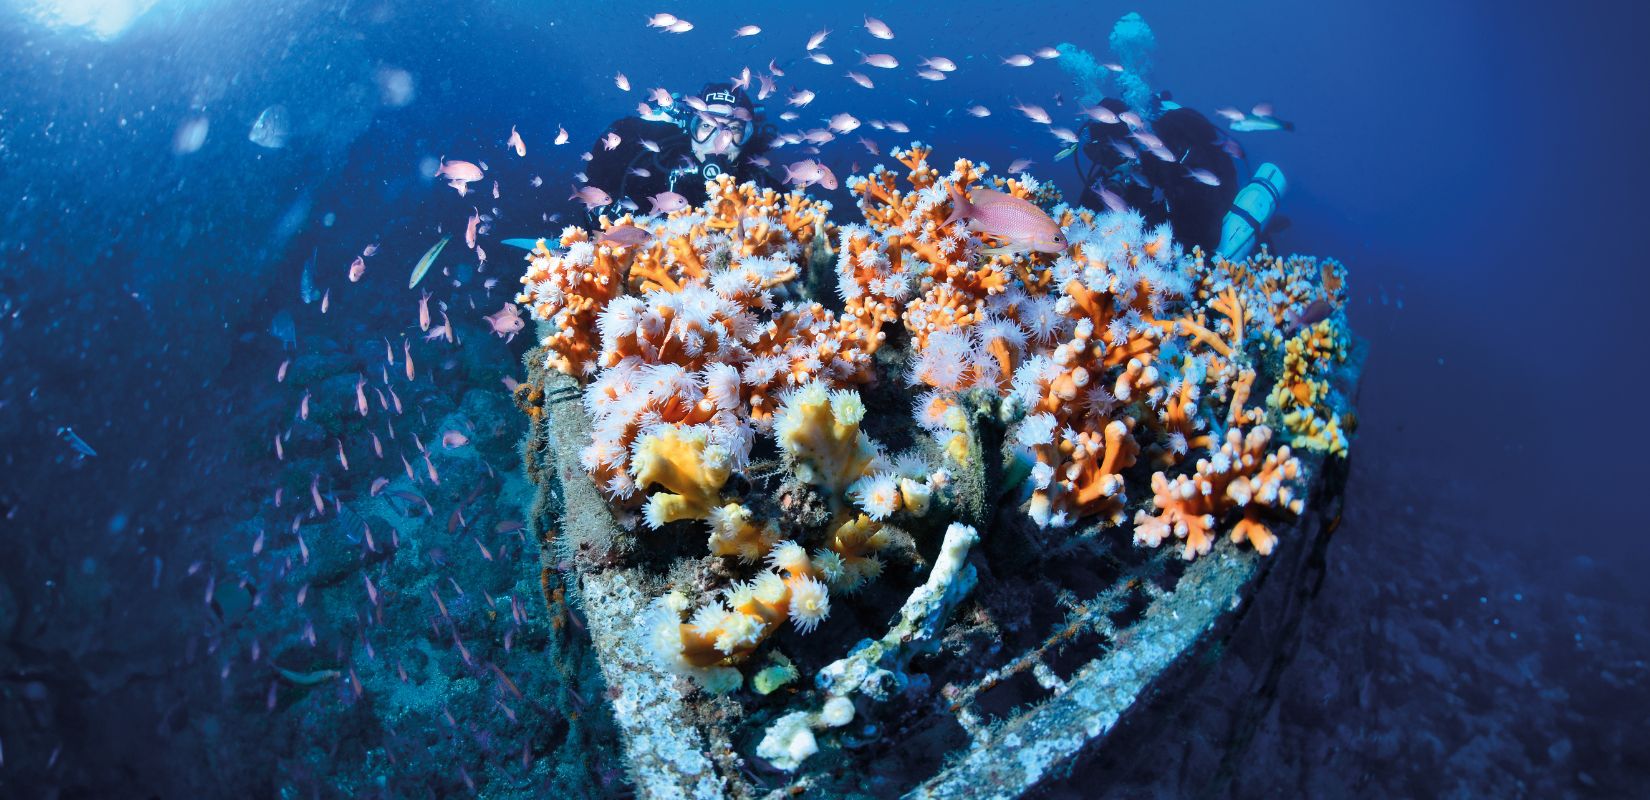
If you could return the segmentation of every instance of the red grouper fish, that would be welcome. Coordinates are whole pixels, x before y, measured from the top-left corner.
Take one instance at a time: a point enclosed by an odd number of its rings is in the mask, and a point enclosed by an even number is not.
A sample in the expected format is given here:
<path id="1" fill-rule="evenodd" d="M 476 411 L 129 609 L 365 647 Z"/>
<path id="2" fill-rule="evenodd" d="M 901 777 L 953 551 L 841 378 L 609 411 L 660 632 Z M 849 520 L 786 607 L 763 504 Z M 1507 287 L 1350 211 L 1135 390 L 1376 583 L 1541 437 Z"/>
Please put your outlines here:
<path id="1" fill-rule="evenodd" d="M 957 221 L 966 221 L 970 229 L 989 234 L 1005 241 L 1003 246 L 983 251 L 991 254 L 1035 252 L 1058 254 L 1066 250 L 1069 244 L 1059 226 L 1042 210 L 1030 202 L 1012 195 L 981 187 L 973 189 L 973 201 L 952 186 L 951 191 L 953 211 L 944 224 L 948 226 Z"/>

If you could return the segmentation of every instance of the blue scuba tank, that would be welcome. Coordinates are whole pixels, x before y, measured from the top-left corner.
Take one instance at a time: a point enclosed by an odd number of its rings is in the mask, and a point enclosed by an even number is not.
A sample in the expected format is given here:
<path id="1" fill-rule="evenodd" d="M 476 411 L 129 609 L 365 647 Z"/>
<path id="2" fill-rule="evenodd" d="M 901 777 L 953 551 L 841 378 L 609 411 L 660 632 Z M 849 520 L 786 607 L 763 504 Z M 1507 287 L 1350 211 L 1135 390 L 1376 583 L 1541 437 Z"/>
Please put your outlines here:
<path id="1" fill-rule="evenodd" d="M 1248 257 L 1256 247 L 1259 236 L 1276 211 L 1287 188 L 1287 182 L 1280 168 L 1267 161 L 1259 166 L 1250 182 L 1239 191 L 1223 221 L 1220 242 L 1215 253 L 1228 260 L 1237 261 Z"/>

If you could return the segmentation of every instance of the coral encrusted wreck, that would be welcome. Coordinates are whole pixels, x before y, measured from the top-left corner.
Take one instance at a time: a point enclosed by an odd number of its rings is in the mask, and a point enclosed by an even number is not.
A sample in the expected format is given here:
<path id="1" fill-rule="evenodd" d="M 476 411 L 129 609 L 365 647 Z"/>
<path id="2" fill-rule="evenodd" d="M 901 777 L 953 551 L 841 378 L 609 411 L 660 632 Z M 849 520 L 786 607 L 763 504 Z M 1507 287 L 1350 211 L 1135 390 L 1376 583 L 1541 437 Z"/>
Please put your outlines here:
<path id="1" fill-rule="evenodd" d="M 603 218 L 601 231 L 570 227 L 532 252 L 519 301 L 540 326 L 518 399 L 535 421 L 524 455 L 541 491 L 537 516 L 548 569 L 570 571 L 570 597 L 584 609 L 625 741 L 630 779 L 647 796 L 751 796 L 790 785 L 847 794 L 1014 795 L 1042 781 L 1112 727 L 1143 691 L 1214 632 L 1260 576 L 1324 527 L 1315 507 L 1346 454 L 1357 355 L 1343 315 L 1345 272 L 1336 262 L 1262 255 L 1238 264 L 1183 251 L 1167 226 L 1147 228 L 1138 215 L 1067 207 L 1052 187 L 960 159 L 945 172 L 929 164 L 930 148 L 894 150 L 904 172 L 882 168 L 847 181 L 864 223 L 835 224 L 827 202 L 713 179 L 706 204 L 661 216 Z M 1037 204 L 1066 232 L 1061 253 L 1021 252 L 950 217 L 951 194 L 985 187 Z M 1337 310 L 1312 326 L 1295 322 L 1313 304 Z"/>

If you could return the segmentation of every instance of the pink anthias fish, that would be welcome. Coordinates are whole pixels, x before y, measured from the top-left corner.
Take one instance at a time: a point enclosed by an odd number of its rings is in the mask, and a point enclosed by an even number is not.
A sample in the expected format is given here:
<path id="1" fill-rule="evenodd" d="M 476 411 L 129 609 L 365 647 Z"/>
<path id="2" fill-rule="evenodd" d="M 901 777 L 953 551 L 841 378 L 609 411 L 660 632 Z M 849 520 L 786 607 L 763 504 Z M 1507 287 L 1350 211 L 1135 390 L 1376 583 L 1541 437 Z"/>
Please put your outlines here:
<path id="1" fill-rule="evenodd" d="M 1016 104 L 1014 108 L 1019 111 L 1032 121 L 1041 124 L 1051 124 L 1051 119 L 1047 113 L 1042 107 L 1034 105 Z"/>
<path id="2" fill-rule="evenodd" d="M 568 143 L 569 139 L 569 135 L 564 126 L 558 126 L 558 133 L 553 142 L 554 145 L 564 145 Z"/>
<path id="3" fill-rule="evenodd" d="M 470 440 L 468 436 L 461 432 L 456 430 L 448 430 L 443 433 L 441 441 L 444 448 L 449 449 L 455 449 L 469 444 Z"/>
<path id="4" fill-rule="evenodd" d="M 768 75 L 758 75 L 759 87 L 756 100 L 761 101 L 766 99 L 777 92 L 777 85 L 772 76 Z"/>
<path id="5" fill-rule="evenodd" d="M 1082 107 L 1082 113 L 1096 121 L 1105 124 L 1113 124 L 1118 123 L 1119 119 L 1116 113 L 1102 106 L 1092 107 Z"/>
<path id="6" fill-rule="evenodd" d="M 832 32 L 828 29 L 822 29 L 810 37 L 807 43 L 806 50 L 812 51 L 818 48 L 828 36 Z"/>
<path id="7" fill-rule="evenodd" d="M 946 74 L 938 70 L 928 69 L 922 69 L 917 72 L 918 77 L 932 81 L 942 81 L 946 79 Z"/>
<path id="8" fill-rule="evenodd" d="M 861 126 L 861 121 L 850 114 L 845 112 L 837 114 L 830 118 L 829 123 L 830 129 L 838 133 L 845 134 L 849 133 Z"/>
<path id="9" fill-rule="evenodd" d="M 1132 131 L 1130 135 L 1149 149 L 1152 148 L 1163 147 L 1164 143 L 1160 138 L 1148 131 L 1143 129 Z"/>
<path id="10" fill-rule="evenodd" d="M 451 186 L 463 197 L 468 193 L 468 183 L 481 180 L 483 176 L 481 168 L 470 162 L 458 160 L 447 161 L 443 158 L 436 174 L 437 178 L 446 178 Z"/>
<path id="11" fill-rule="evenodd" d="M 1326 300 L 1320 298 L 1313 301 L 1298 313 L 1293 311 L 1288 312 L 1285 328 L 1287 333 L 1291 336 L 1298 333 L 1305 328 L 1329 318 L 1336 310 L 1333 304 Z"/>
<path id="12" fill-rule="evenodd" d="M 686 198 L 677 192 L 666 191 L 647 198 L 651 204 L 649 214 L 667 214 L 687 208 L 689 204 Z"/>
<path id="13" fill-rule="evenodd" d="M 822 52 L 810 52 L 807 57 L 812 61 L 819 64 L 828 66 L 834 64 L 834 61 L 829 54 Z"/>
<path id="14" fill-rule="evenodd" d="M 943 225 L 948 226 L 955 222 L 966 221 L 969 229 L 989 234 L 1005 241 L 1004 247 L 986 249 L 987 253 L 1039 252 L 1053 254 L 1063 253 L 1069 244 L 1057 224 L 1041 209 L 1024 199 L 983 187 L 974 188 L 972 201 L 953 186 L 950 191 L 953 210 Z"/>
<path id="15" fill-rule="evenodd" d="M 1188 168 L 1188 175 L 1200 183 L 1213 187 L 1218 187 L 1221 183 L 1220 179 L 1209 170 L 1200 168 Z"/>
<path id="16" fill-rule="evenodd" d="M 470 162 L 459 160 L 448 161 L 443 158 L 440 162 L 440 167 L 437 173 L 437 177 L 444 177 L 449 179 L 470 182 L 481 180 L 483 176 L 481 168 Z"/>
<path id="17" fill-rule="evenodd" d="M 1035 63 L 1031 57 L 1023 54 L 1016 54 L 1002 59 L 1002 63 L 1006 65 L 1018 67 L 1026 67 Z"/>
<path id="18" fill-rule="evenodd" d="M 628 78 L 621 72 L 615 75 L 614 80 L 617 87 L 623 91 L 628 92 L 631 90 L 630 84 Z"/>
<path id="19" fill-rule="evenodd" d="M 943 57 L 936 56 L 923 59 L 922 66 L 942 72 L 951 72 L 956 70 L 956 65 L 951 59 Z"/>
<path id="20" fill-rule="evenodd" d="M 893 39 L 894 35 L 889 27 L 885 23 L 880 20 L 875 18 L 865 17 L 864 26 L 869 33 L 873 36 L 880 39 L 889 40 Z"/>
<path id="21" fill-rule="evenodd" d="M 525 320 L 522 316 L 518 307 L 511 303 L 506 302 L 498 312 L 484 317 L 491 329 L 495 334 L 508 340 L 525 328 Z"/>
<path id="22" fill-rule="evenodd" d="M 1061 52 L 1053 47 L 1043 47 L 1034 52 L 1038 58 L 1045 59 L 1055 59 L 1061 57 Z"/>
<path id="23" fill-rule="evenodd" d="M 419 302 L 419 318 L 421 330 L 428 331 L 430 327 L 430 314 L 428 302 L 432 295 L 427 290 L 423 292 Z"/>
<path id="24" fill-rule="evenodd" d="M 732 38 L 740 38 L 754 36 L 760 34 L 762 29 L 756 25 L 745 25 L 736 29 Z"/>
<path id="25" fill-rule="evenodd" d="M 363 277 L 366 270 L 366 265 L 364 259 L 360 256 L 356 256 L 350 266 L 348 272 L 348 279 L 352 282 L 357 282 Z"/>
<path id="26" fill-rule="evenodd" d="M 821 181 L 823 177 L 823 165 L 811 159 L 795 162 L 785 167 L 784 182 L 794 184 L 799 189 Z"/>
<path id="27" fill-rule="evenodd" d="M 990 110 L 982 105 L 975 105 L 967 108 L 967 113 L 977 118 L 990 117 Z"/>
<path id="28" fill-rule="evenodd" d="M 691 31 L 694 27 L 692 23 L 686 20 L 678 20 L 665 28 L 666 31 L 679 34 Z"/>
<path id="29" fill-rule="evenodd" d="M 872 156 L 880 156 L 880 150 L 877 144 L 873 141 L 862 136 L 856 139 Z"/>
<path id="30" fill-rule="evenodd" d="M 839 185 L 838 180 L 832 171 L 822 163 L 818 165 L 819 171 L 819 176 L 818 184 L 829 190 L 836 190 Z"/>
<path id="31" fill-rule="evenodd" d="M 479 211 L 473 206 L 473 215 L 468 219 L 465 235 L 466 244 L 471 249 L 476 248 L 476 237 L 480 219 Z"/>
<path id="32" fill-rule="evenodd" d="M 1123 213 L 1127 211 L 1128 207 L 1125 201 L 1119 195 L 1102 185 L 1098 185 L 1093 187 L 1105 206 L 1111 211 L 1117 213 Z"/>
<path id="33" fill-rule="evenodd" d="M 815 93 L 810 90 L 803 89 L 791 95 L 787 101 L 789 105 L 801 107 L 807 105 L 812 102 L 815 97 Z"/>
<path id="34" fill-rule="evenodd" d="M 870 78 L 861 73 L 853 71 L 848 71 L 845 75 L 854 82 L 864 88 L 869 89 L 874 89 L 874 84 Z"/>
<path id="35" fill-rule="evenodd" d="M 1012 161 L 1008 168 L 1008 173 L 1018 173 L 1023 171 L 1036 162 L 1032 160 L 1022 158 Z"/>
<path id="36" fill-rule="evenodd" d="M 514 149 L 518 157 L 524 157 L 526 152 L 525 144 L 515 126 L 512 126 L 510 136 L 507 142 L 507 147 Z"/>
<path id="37" fill-rule="evenodd" d="M 648 27 L 659 28 L 667 28 L 677 22 L 678 18 L 671 14 L 667 13 L 658 13 L 651 16 L 647 23 Z"/>
<path id="38" fill-rule="evenodd" d="M 598 187 L 588 185 L 581 188 L 576 186 L 572 187 L 572 194 L 569 199 L 582 201 L 588 211 L 602 206 L 609 205 L 613 202 L 611 196 Z"/>
<path id="39" fill-rule="evenodd" d="M 896 58 L 889 54 L 876 53 L 878 54 L 862 54 L 860 62 L 871 66 L 886 69 L 893 69 L 898 67 L 898 62 Z"/>
<path id="40" fill-rule="evenodd" d="M 621 143 L 622 139 L 618 133 L 610 131 L 602 137 L 601 141 L 605 150 L 612 151 Z"/>
<path id="41" fill-rule="evenodd" d="M 619 245 L 623 247 L 630 247 L 643 244 L 655 238 L 651 232 L 630 224 L 622 224 L 607 229 L 600 238 L 599 242 Z"/>

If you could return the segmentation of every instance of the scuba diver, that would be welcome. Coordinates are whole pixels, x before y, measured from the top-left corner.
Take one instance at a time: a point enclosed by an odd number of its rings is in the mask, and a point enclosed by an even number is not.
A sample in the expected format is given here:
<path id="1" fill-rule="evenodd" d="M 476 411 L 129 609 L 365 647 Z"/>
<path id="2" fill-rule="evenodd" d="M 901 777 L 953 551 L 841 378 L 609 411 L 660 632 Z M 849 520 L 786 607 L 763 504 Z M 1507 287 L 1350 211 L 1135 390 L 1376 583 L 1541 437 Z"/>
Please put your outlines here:
<path id="1" fill-rule="evenodd" d="M 1074 159 L 1085 188 L 1078 202 L 1087 208 L 1137 209 L 1149 224 L 1169 223 L 1177 240 L 1201 247 L 1205 253 L 1236 261 L 1246 258 L 1260 245 L 1267 234 L 1281 231 L 1289 222 L 1277 210 L 1288 185 L 1280 168 L 1270 162 L 1260 164 L 1246 185 L 1238 186 L 1238 162 L 1247 158 L 1239 143 L 1201 114 L 1174 102 L 1167 91 L 1156 95 L 1157 116 L 1148 122 L 1117 98 L 1106 98 L 1088 114 L 1096 120 L 1084 127 L 1077 150 L 1082 157 Z M 1270 107 L 1262 105 L 1251 116 L 1225 109 L 1217 113 L 1232 120 L 1231 130 L 1293 130 L 1293 125 L 1271 117 Z M 1260 120 L 1245 126 L 1238 122 Z"/>
<path id="2" fill-rule="evenodd" d="M 1124 205 L 1139 211 L 1150 226 L 1169 221 L 1176 239 L 1212 254 L 1221 240 L 1223 222 L 1238 192 L 1236 159 L 1243 153 L 1231 139 L 1199 112 L 1173 103 L 1164 92 L 1157 99 L 1162 112 L 1141 127 L 1129 124 L 1140 121 L 1121 100 L 1106 97 L 1091 115 L 1096 120 L 1085 126 L 1077 165 L 1085 187 L 1079 202 L 1086 207 L 1102 209 Z"/>
<path id="3" fill-rule="evenodd" d="M 633 207 L 643 213 L 653 213 L 663 202 L 666 211 L 681 203 L 670 195 L 680 195 L 690 207 L 706 201 L 705 182 L 727 172 L 738 182 L 753 181 L 763 188 L 781 188 L 780 184 L 758 165 L 775 131 L 762 123 L 758 110 L 744 91 L 728 83 L 710 83 L 696 95 L 680 98 L 646 118 L 628 117 L 614 122 L 591 147 L 586 184 L 604 191 L 613 203 L 588 210 L 592 222 L 603 214 L 622 213 L 621 209 Z M 605 144 L 617 136 L 617 144 L 609 150 Z"/>

